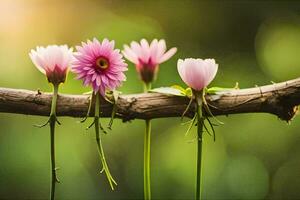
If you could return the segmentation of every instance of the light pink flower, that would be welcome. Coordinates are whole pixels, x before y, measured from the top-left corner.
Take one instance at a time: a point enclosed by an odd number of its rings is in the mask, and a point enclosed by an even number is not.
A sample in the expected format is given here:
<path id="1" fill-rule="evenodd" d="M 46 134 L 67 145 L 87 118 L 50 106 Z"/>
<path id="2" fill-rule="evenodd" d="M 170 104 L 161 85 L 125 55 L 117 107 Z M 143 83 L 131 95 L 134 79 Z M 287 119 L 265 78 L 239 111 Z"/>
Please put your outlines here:
<path id="1" fill-rule="evenodd" d="M 205 87 L 213 80 L 217 72 L 218 68 L 218 64 L 216 64 L 214 59 L 204 59 L 206 60 L 198 59 L 188 58 L 184 60 L 180 59 L 179 58 L 177 65 L 178 70 L 179 74 L 184 82 L 190 87 L 195 90 L 198 91 L 202 90 Z"/>
<path id="2" fill-rule="evenodd" d="M 126 76 L 124 75 L 124 71 L 127 71 L 127 65 L 124 61 L 123 57 L 119 49 L 114 49 L 114 40 L 110 41 L 106 39 L 104 39 L 101 44 L 95 37 L 92 41 L 88 40 L 87 43 L 82 42 L 82 46 L 75 46 L 78 52 L 74 55 L 76 59 L 73 66 L 72 71 L 77 74 L 77 79 L 82 79 L 85 86 L 90 85 L 92 86 L 95 93 L 100 92 L 102 96 L 105 96 L 105 90 L 113 90 L 120 86 L 122 82 L 126 80 Z"/>
<path id="3" fill-rule="evenodd" d="M 47 76 L 48 81 L 54 84 L 57 84 L 65 82 L 66 76 L 67 73 L 73 59 L 73 50 L 66 45 L 56 46 L 58 45 L 50 45 L 45 48 L 46 47 L 40 47 L 38 46 L 34 51 L 33 48 L 29 54 L 29 55 L 32 61 L 35 65 L 39 71 L 40 71 Z"/>
<path id="4" fill-rule="evenodd" d="M 122 52 L 125 58 L 126 58 L 130 61 L 136 65 L 136 68 L 141 78 L 145 83 L 149 83 L 153 81 L 154 80 L 158 70 L 160 64 L 166 61 L 170 58 L 176 53 L 177 49 L 175 47 L 166 52 L 166 45 L 165 40 L 161 39 L 161 40 L 154 39 L 151 43 L 150 46 L 146 39 L 141 39 L 140 44 L 135 41 L 131 42 L 130 48 L 128 45 L 124 45 L 124 49 Z"/>

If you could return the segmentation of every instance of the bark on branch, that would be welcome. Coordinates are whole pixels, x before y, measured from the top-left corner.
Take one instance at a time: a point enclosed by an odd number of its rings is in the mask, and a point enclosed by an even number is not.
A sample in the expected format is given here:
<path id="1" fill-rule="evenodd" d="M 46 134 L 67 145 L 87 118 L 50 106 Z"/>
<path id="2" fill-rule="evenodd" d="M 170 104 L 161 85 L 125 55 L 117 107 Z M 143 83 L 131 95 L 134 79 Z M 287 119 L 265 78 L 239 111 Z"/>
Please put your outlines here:
<path id="1" fill-rule="evenodd" d="M 225 115 L 243 113 L 254 113 L 259 112 L 277 115 L 280 119 L 288 121 L 292 119 L 295 114 L 300 103 L 300 78 L 291 80 L 285 82 L 258 87 L 243 89 L 232 90 L 212 95 L 207 95 L 206 98 L 214 115 Z M 168 117 L 180 117 L 188 105 L 189 99 L 184 97 L 155 93 L 149 93 L 147 94 L 139 94 L 121 95 L 117 104 L 117 117 L 121 118 L 125 121 L 133 119 L 148 119 Z M 0 88 L 0 112 L 47 116 L 49 115 L 52 95 L 48 93 L 18 89 Z M 77 95 L 59 94 L 57 104 L 57 116 L 83 117 L 87 114 L 89 99 L 87 95 Z M 112 109 L 111 104 L 102 100 L 101 107 L 102 117 L 110 117 Z M 187 115 L 192 117 L 194 109 L 194 105 L 192 105 Z"/>

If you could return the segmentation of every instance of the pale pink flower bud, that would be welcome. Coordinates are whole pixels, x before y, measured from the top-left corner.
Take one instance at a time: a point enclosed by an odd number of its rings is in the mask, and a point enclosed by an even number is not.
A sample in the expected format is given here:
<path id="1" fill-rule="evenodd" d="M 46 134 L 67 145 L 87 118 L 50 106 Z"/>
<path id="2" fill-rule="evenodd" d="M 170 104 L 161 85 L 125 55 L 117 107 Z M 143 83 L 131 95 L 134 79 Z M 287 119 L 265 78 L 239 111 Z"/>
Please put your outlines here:
<path id="1" fill-rule="evenodd" d="M 159 64 L 163 63 L 169 59 L 176 53 L 177 49 L 175 47 L 166 52 L 166 45 L 165 40 L 161 39 L 161 40 L 154 39 L 151 43 L 150 46 L 146 39 L 141 39 L 140 44 L 135 41 L 131 42 L 130 48 L 128 45 L 124 45 L 124 49 L 122 52 L 125 58 L 126 58 L 130 61 L 136 65 L 137 72 L 138 72 L 142 80 L 146 83 L 151 83 L 155 78 L 159 68 Z"/>
<path id="2" fill-rule="evenodd" d="M 206 59 L 204 60 L 200 59 L 188 58 L 183 60 L 179 58 L 177 65 L 178 71 L 181 78 L 188 86 L 197 91 L 200 91 L 210 83 L 214 78 L 217 72 L 218 68 L 218 64 L 216 64 L 214 59 Z"/>
<path id="3" fill-rule="evenodd" d="M 73 59 L 73 55 L 72 48 L 68 48 L 68 46 L 66 45 L 56 46 L 58 45 L 50 45 L 45 48 L 43 47 L 38 47 L 34 51 L 33 48 L 29 54 L 29 55 L 32 61 L 39 71 L 40 71 L 47 76 L 48 81 L 56 85 L 65 82 L 66 76 L 69 68 Z"/>

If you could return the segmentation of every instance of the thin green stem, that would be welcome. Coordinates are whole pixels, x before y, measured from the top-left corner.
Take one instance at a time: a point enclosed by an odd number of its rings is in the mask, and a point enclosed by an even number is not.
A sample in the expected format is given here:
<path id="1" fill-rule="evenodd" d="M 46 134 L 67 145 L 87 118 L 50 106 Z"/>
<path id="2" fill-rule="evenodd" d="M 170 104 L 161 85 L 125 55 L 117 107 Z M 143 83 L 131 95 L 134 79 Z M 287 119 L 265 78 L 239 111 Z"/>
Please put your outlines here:
<path id="1" fill-rule="evenodd" d="M 147 93 L 150 89 L 151 91 L 151 83 L 145 83 L 143 84 L 144 88 L 144 93 Z"/>
<path id="2" fill-rule="evenodd" d="M 150 200 L 151 198 L 151 191 L 150 174 L 150 160 L 151 154 L 150 150 L 151 128 L 151 122 L 150 120 L 146 120 L 146 129 L 144 137 L 144 199 L 146 200 Z"/>
<path id="3" fill-rule="evenodd" d="M 56 85 L 53 85 L 53 94 L 51 108 L 50 116 L 56 116 L 56 107 L 58 92 L 58 87 L 60 86 Z"/>
<path id="4" fill-rule="evenodd" d="M 113 178 L 109 170 L 105 157 L 102 143 L 100 135 L 100 123 L 99 119 L 100 115 L 100 94 L 98 93 L 96 94 L 95 109 L 95 115 L 94 120 L 96 137 L 97 147 L 99 155 L 103 168 L 104 169 L 100 171 L 104 171 L 109 182 L 111 189 L 114 190 L 114 185 L 117 185 L 116 181 Z"/>
<path id="5" fill-rule="evenodd" d="M 150 171 L 150 167 L 151 149 L 151 122 L 148 118 L 148 120 L 145 120 L 146 126 L 146 128 L 144 138 L 144 199 L 146 200 L 150 200 L 151 198 L 151 190 Z M 148 92 L 151 88 L 151 83 L 145 83 L 144 86 L 144 92 Z"/>
<path id="6" fill-rule="evenodd" d="M 90 114 L 92 106 L 94 95 L 94 94 L 93 92 L 89 98 L 89 103 L 88 110 L 86 115 L 80 122 L 82 123 L 86 121 Z"/>
<path id="7" fill-rule="evenodd" d="M 197 169 L 196 188 L 196 200 L 200 200 L 202 195 L 202 187 L 203 189 L 202 182 L 202 158 L 203 160 L 202 151 L 202 137 L 204 121 L 202 110 L 203 100 L 202 101 L 203 95 L 203 91 L 199 92 L 195 92 L 196 99 L 197 105 Z"/>
<path id="8" fill-rule="evenodd" d="M 57 177 L 56 170 L 57 170 L 55 162 L 55 132 L 56 114 L 56 106 L 58 91 L 58 85 L 53 85 L 54 89 L 52 101 L 51 110 L 49 121 L 50 125 L 50 135 L 51 161 L 51 175 L 52 173 L 51 180 L 50 195 L 50 199 L 53 200 L 55 199 L 55 187 L 57 182 L 59 182 L 58 178 Z"/>

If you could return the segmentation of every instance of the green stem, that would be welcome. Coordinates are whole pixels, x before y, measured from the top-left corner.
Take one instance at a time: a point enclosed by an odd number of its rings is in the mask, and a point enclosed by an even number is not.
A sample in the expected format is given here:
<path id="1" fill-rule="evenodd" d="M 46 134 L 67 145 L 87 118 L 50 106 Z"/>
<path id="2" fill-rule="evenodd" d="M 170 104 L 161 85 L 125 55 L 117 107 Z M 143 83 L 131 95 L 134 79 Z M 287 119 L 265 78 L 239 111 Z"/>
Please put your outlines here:
<path id="1" fill-rule="evenodd" d="M 151 190 L 150 171 L 150 167 L 151 149 L 151 122 L 148 118 L 146 121 L 145 119 L 146 127 L 144 138 L 144 199 L 146 200 L 150 200 L 151 198 Z M 148 92 L 151 88 L 151 83 L 145 83 L 144 86 L 144 92 Z"/>
<path id="2" fill-rule="evenodd" d="M 151 83 L 145 83 L 143 84 L 144 88 L 144 93 L 147 93 L 150 89 L 151 91 Z"/>
<path id="3" fill-rule="evenodd" d="M 150 156 L 151 158 L 150 150 L 151 126 L 151 122 L 150 120 L 146 120 L 146 129 L 144 137 L 144 199 L 146 200 L 150 200 L 151 198 L 151 191 L 150 174 Z"/>
<path id="4" fill-rule="evenodd" d="M 203 91 L 199 92 L 195 92 L 196 99 L 197 105 L 197 170 L 196 189 L 196 200 L 200 200 L 202 195 L 202 158 L 203 160 L 202 153 L 202 137 L 204 121 L 202 110 L 202 106 L 203 100 L 202 102 L 203 95 Z"/>
<path id="5" fill-rule="evenodd" d="M 53 94 L 51 108 L 50 116 L 56 116 L 56 107 L 58 92 L 58 87 L 60 86 L 56 85 L 53 85 L 53 91 L 54 89 Z"/>
<path id="6" fill-rule="evenodd" d="M 56 170 L 57 170 L 55 162 L 55 132 L 56 114 L 56 106 L 58 91 L 58 85 L 53 85 L 54 89 L 52 101 L 51 110 L 49 121 L 50 125 L 50 137 L 51 155 L 51 175 L 52 173 L 51 180 L 50 195 L 50 199 L 53 200 L 55 199 L 55 188 L 56 182 L 60 182 L 59 181 L 57 177 Z"/>
<path id="7" fill-rule="evenodd" d="M 100 130 L 99 128 L 100 124 L 99 120 L 100 114 L 100 94 L 98 93 L 96 94 L 95 107 L 95 115 L 94 120 L 96 136 L 97 147 L 100 159 L 102 163 L 103 169 L 109 182 L 111 189 L 114 190 L 114 184 L 117 185 L 116 181 L 113 178 L 109 170 L 105 157 L 102 143 L 100 135 Z"/>

